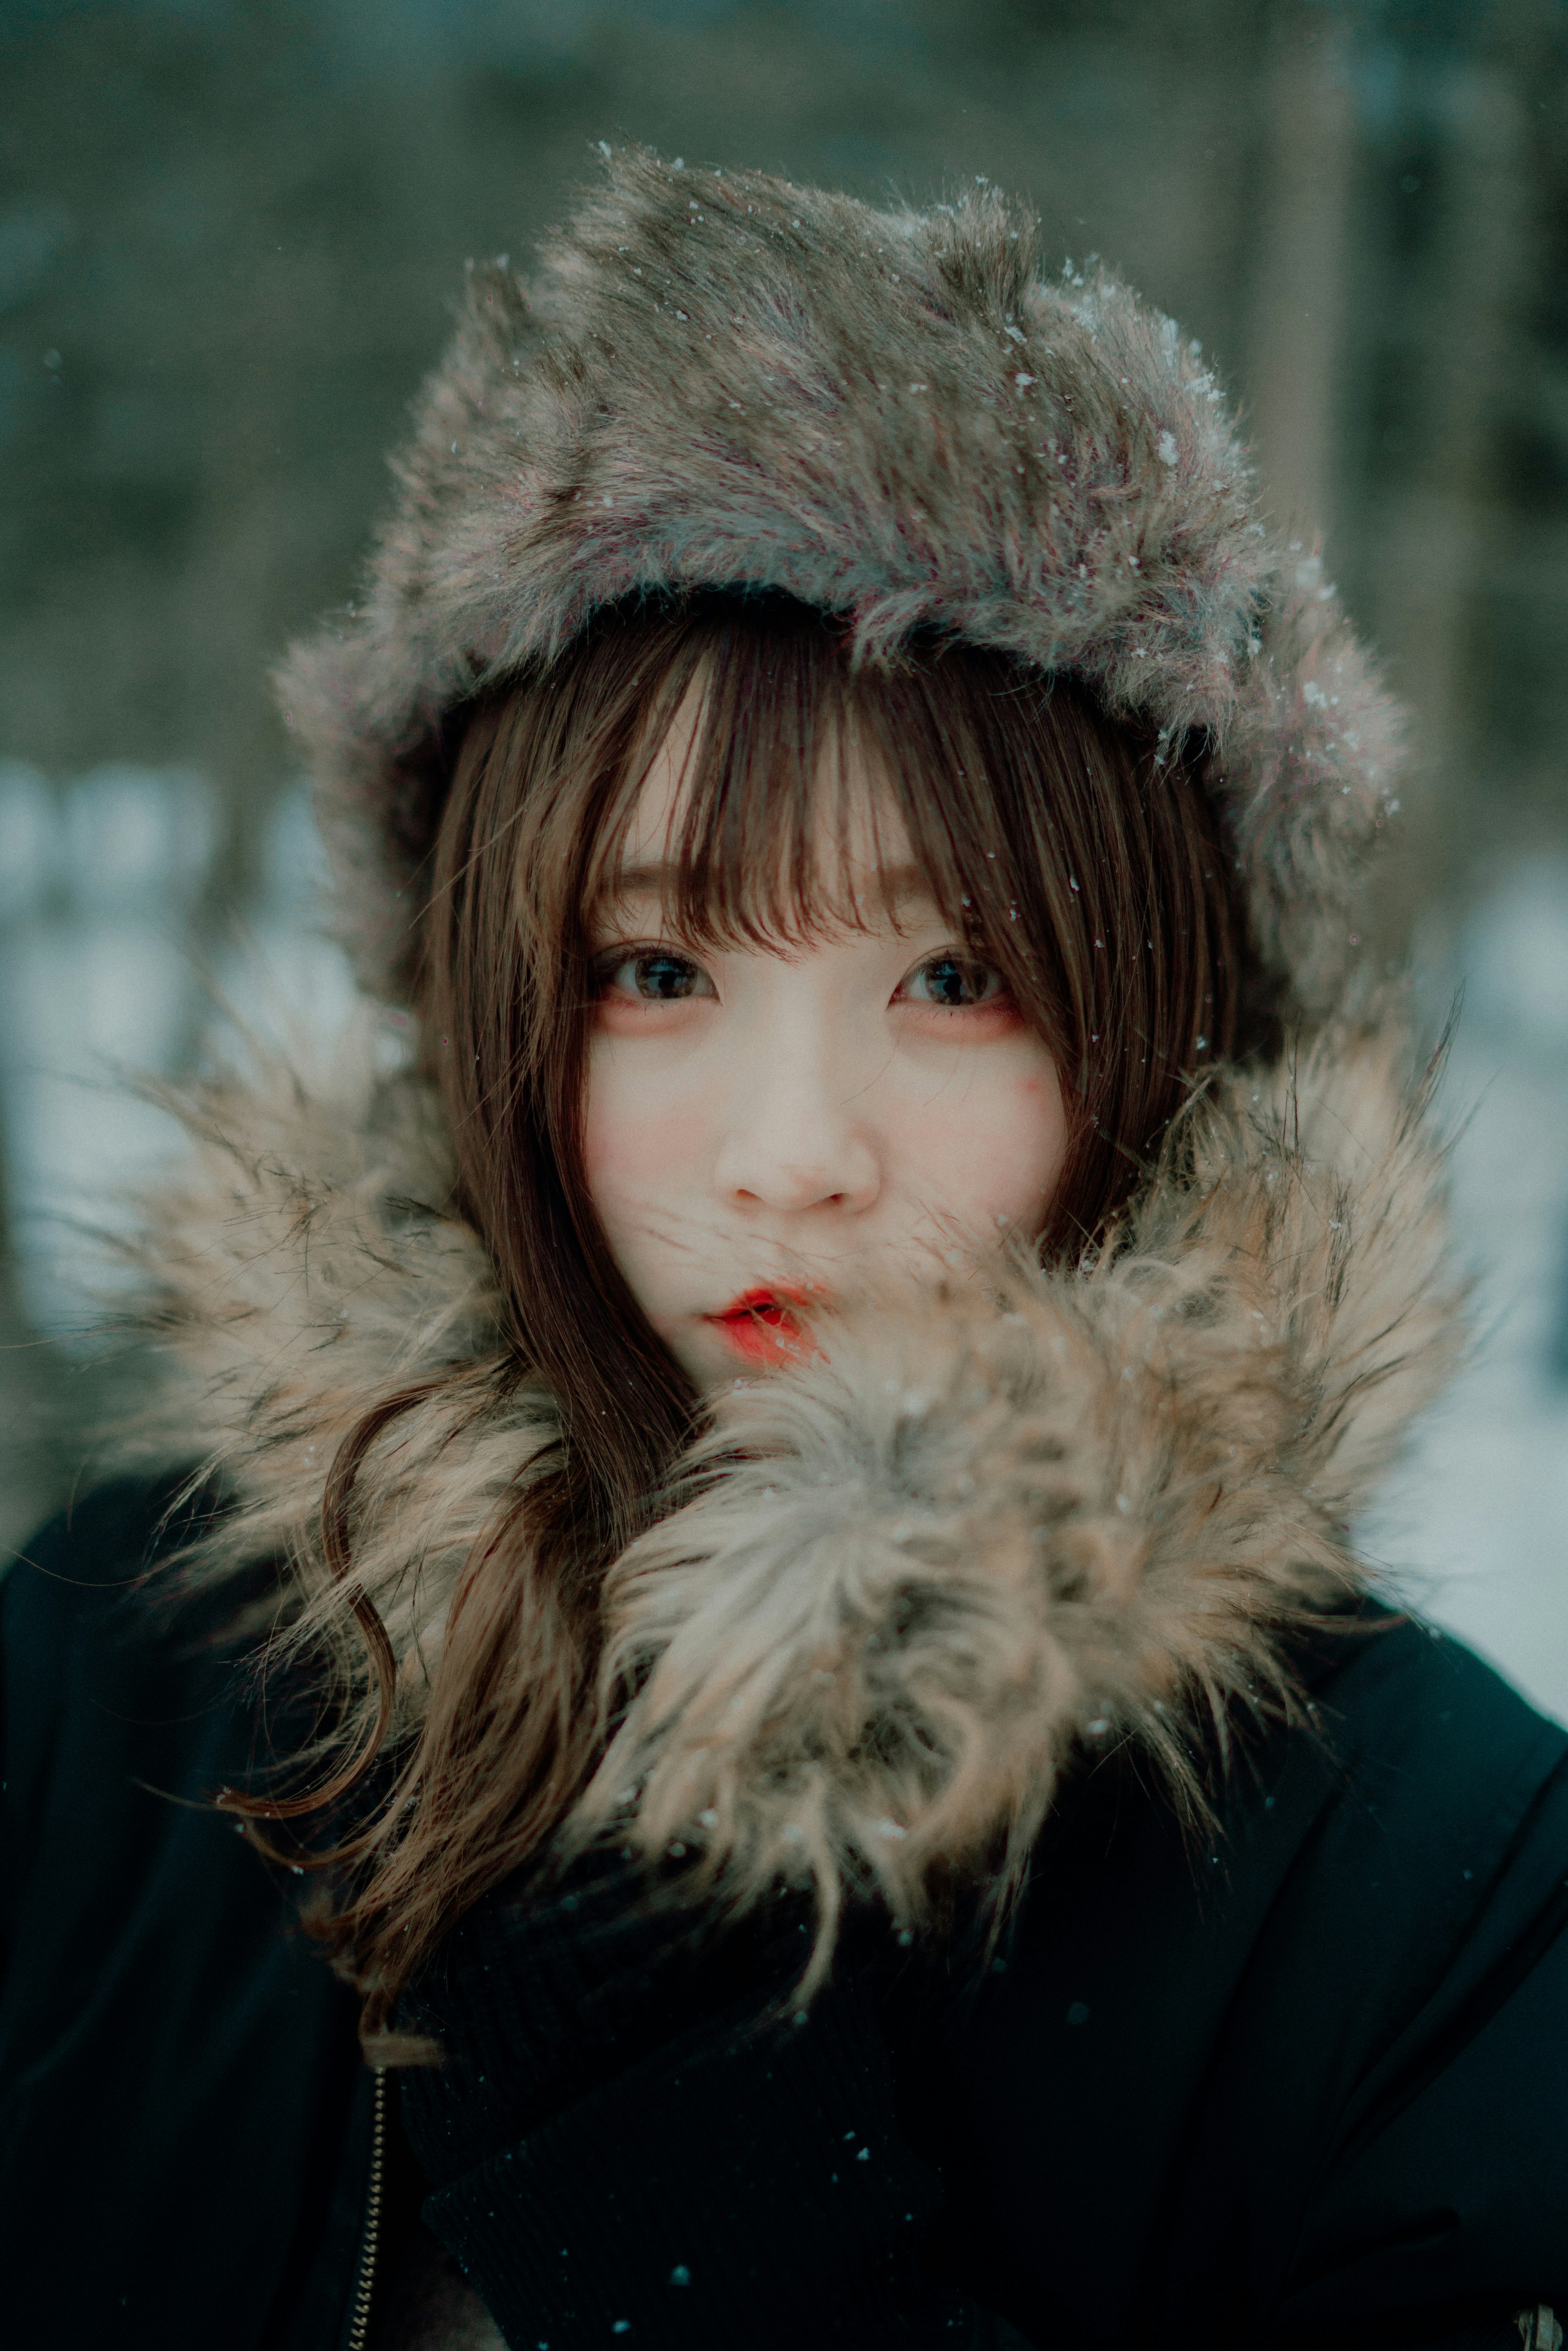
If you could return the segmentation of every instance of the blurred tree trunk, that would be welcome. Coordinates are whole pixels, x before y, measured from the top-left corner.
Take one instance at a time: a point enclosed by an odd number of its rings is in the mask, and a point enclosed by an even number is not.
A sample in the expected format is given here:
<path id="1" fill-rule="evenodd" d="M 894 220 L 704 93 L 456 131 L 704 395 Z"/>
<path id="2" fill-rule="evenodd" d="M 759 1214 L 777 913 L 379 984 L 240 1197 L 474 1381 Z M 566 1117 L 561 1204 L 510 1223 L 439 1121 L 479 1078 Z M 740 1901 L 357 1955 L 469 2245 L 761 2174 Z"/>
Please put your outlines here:
<path id="1" fill-rule="evenodd" d="M 1248 355 L 1249 435 L 1254 445 L 1267 505 L 1277 521 L 1311 544 L 1321 535 L 1333 539 L 1341 465 L 1338 389 L 1346 303 L 1346 250 L 1350 229 L 1355 134 L 1344 27 L 1336 18 L 1290 1 L 1276 18 L 1259 108 L 1265 177 L 1255 251 Z"/>
<path id="2" fill-rule="evenodd" d="M 1498 420 L 1514 342 L 1523 203 L 1520 92 L 1516 77 L 1468 61 L 1406 71 L 1407 99 L 1424 119 L 1436 168 L 1432 230 L 1424 247 L 1387 289 L 1410 353 L 1410 444 L 1406 461 L 1370 502 L 1366 522 L 1372 624 L 1396 684 L 1414 711 L 1416 759 L 1410 801 L 1413 857 L 1395 868 L 1387 917 L 1397 935 L 1486 844 L 1464 837 L 1493 765 L 1479 723 L 1475 608 L 1492 539 L 1504 523 L 1496 475 Z"/>

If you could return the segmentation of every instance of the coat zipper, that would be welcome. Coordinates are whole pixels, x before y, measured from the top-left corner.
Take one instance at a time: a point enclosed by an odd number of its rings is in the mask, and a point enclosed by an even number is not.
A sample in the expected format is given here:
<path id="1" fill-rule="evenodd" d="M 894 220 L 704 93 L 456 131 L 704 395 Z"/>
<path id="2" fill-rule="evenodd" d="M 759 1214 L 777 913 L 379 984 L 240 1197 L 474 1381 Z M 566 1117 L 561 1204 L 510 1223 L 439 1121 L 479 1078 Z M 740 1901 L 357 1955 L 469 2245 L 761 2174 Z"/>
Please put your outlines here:
<path id="1" fill-rule="evenodd" d="M 375 2282 L 383 2185 L 386 2105 L 386 2069 L 379 2065 L 373 2068 L 371 2142 L 362 2235 L 357 2266 L 345 2351 L 365 2351 Z"/>

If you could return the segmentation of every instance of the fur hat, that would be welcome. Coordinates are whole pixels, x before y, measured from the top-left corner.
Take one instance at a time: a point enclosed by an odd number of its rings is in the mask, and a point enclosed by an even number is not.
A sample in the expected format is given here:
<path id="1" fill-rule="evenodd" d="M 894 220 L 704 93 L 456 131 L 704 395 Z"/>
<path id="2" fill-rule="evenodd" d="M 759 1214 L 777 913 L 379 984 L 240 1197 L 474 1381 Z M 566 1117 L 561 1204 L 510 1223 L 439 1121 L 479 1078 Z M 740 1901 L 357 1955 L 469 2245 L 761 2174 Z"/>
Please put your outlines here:
<path id="1" fill-rule="evenodd" d="M 1224 398 L 1196 344 L 1105 272 L 1044 275 L 1038 222 L 988 190 L 927 211 L 883 210 L 758 174 L 688 171 L 632 148 L 611 159 L 606 184 L 548 245 L 531 287 L 500 262 L 473 270 L 457 336 L 423 395 L 362 606 L 295 650 L 280 673 L 285 715 L 306 749 L 340 888 L 340 921 L 367 988 L 395 998 L 411 988 L 414 934 L 450 753 L 443 721 L 471 695 L 567 645 L 599 607 L 631 594 L 736 586 L 782 590 L 846 619 L 862 659 L 893 656 L 915 631 L 936 629 L 1083 679 L 1110 714 L 1150 723 L 1174 745 L 1197 731 L 1217 752 L 1207 768 L 1242 880 L 1258 970 L 1288 1017 L 1322 1018 L 1342 1000 L 1355 961 L 1355 890 L 1365 851 L 1390 810 L 1398 724 L 1311 550 L 1281 544 L 1261 519 Z"/>

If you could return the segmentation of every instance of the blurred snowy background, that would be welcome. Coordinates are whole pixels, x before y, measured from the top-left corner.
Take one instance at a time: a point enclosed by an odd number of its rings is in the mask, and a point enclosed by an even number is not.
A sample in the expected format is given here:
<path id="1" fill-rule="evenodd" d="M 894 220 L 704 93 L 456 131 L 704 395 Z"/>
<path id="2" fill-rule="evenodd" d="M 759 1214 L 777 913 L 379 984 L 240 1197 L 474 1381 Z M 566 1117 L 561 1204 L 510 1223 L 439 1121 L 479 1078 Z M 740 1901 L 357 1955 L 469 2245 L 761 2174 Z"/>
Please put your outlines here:
<path id="1" fill-rule="evenodd" d="M 1277 515 L 1324 528 L 1330 567 L 1415 711 L 1417 760 L 1375 915 L 1390 959 L 1413 953 L 1434 1021 L 1461 985 L 1465 1002 L 1448 1090 L 1462 1243 L 1479 1274 L 1478 1352 L 1364 1532 L 1404 1589 L 1568 1719 L 1568 0 L 9 0 L 0 10 L 0 1555 L 79 1474 L 85 1429 L 139 1369 L 81 1341 L 82 1225 L 113 1221 L 112 1195 L 171 1147 L 167 1126 L 121 1083 L 124 1070 L 188 1071 L 201 1051 L 214 988 L 264 1030 L 329 1031 L 348 1008 L 347 973 L 313 925 L 319 846 L 265 688 L 266 665 L 293 632 L 348 596 L 408 397 L 439 349 L 466 256 L 527 249 L 592 168 L 594 141 L 638 137 L 695 162 L 758 164 L 883 197 L 985 176 L 1030 194 L 1061 255 L 1101 252 L 1196 332 L 1239 396 L 1265 494 Z"/>
<path id="2" fill-rule="evenodd" d="M 1462 1009 L 1442 1099 L 1454 1146 L 1453 1198 L 1459 1248 L 1477 1281 L 1471 1359 L 1448 1396 L 1424 1417 L 1410 1452 L 1360 1533 L 1367 1553 L 1384 1565 L 1408 1603 L 1468 1639 L 1539 1703 L 1568 1722 L 1568 856 L 1544 854 L 1514 862 L 1470 908 L 1453 935 L 1444 938 L 1434 917 L 1418 935 L 1416 960 L 1434 1027 L 1462 988 Z"/>

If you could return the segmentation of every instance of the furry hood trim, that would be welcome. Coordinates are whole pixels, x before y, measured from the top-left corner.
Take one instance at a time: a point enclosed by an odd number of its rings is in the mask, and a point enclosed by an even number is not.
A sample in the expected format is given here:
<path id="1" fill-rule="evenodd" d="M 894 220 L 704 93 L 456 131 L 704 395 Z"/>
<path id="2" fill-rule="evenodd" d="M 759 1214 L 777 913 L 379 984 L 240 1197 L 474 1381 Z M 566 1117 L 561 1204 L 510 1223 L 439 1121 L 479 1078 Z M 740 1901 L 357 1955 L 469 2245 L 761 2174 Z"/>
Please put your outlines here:
<path id="1" fill-rule="evenodd" d="M 1069 1272 L 1018 1270 L 1002 1297 L 937 1296 L 821 1333 L 823 1354 L 735 1390 L 685 1467 L 674 1509 L 611 1567 L 603 1594 L 607 1673 L 635 1694 L 576 1823 L 658 1853 L 685 1846 L 724 1899 L 746 1902 L 785 1876 L 814 1881 L 829 1925 L 845 1891 L 873 1885 L 908 1922 L 955 1864 L 1003 1886 L 1021 1865 L 1073 1751 L 1134 1739 L 1178 1792 L 1202 1808 L 1206 1766 L 1235 1710 L 1291 1705 L 1283 1636 L 1359 1583 L 1346 1526 L 1455 1355 L 1458 1288 L 1445 1259 L 1441 1159 L 1384 1042 L 1363 1036 L 1270 1079 L 1228 1073 L 1188 1110 L 1167 1165 L 1098 1263 Z M 362 1074 L 356 1096 L 289 1080 L 205 1098 L 195 1158 L 158 1197 L 150 1238 L 162 1332 L 184 1367 L 171 1423 L 185 1460 L 197 1444 L 238 1498 L 204 1563 L 215 1574 L 270 1554 L 291 1562 L 303 1625 L 344 1614 L 320 1546 L 321 1495 L 338 1441 L 380 1398 L 432 1384 L 362 1460 L 350 1581 L 389 1628 L 404 1729 L 419 1719 L 465 1562 L 554 1428 L 549 1396 L 519 1387 L 478 1236 L 439 1207 L 451 1188 L 443 1124 L 423 1080 Z"/>
<path id="2" fill-rule="evenodd" d="M 861 658 L 888 661 L 920 630 L 937 630 L 1083 679 L 1113 715 L 1147 722 L 1174 745 L 1197 733 L 1212 744 L 1211 784 L 1245 883 L 1254 952 L 1287 1020 L 1340 1006 L 1355 961 L 1354 893 L 1365 853 L 1387 815 L 1398 747 L 1396 713 L 1347 628 L 1314 551 L 1277 538 L 1260 517 L 1223 395 L 1194 343 L 1105 272 L 1046 275 L 1038 221 L 990 191 L 927 211 L 883 210 L 758 174 L 688 171 L 626 148 L 526 283 L 502 262 L 473 270 L 456 339 L 423 393 L 361 607 L 294 651 L 279 676 L 283 705 L 315 775 L 346 938 L 372 995 L 406 998 L 448 759 L 443 721 L 476 692 L 559 653 L 601 607 L 629 595 L 721 587 L 782 590 L 846 620 Z"/>

